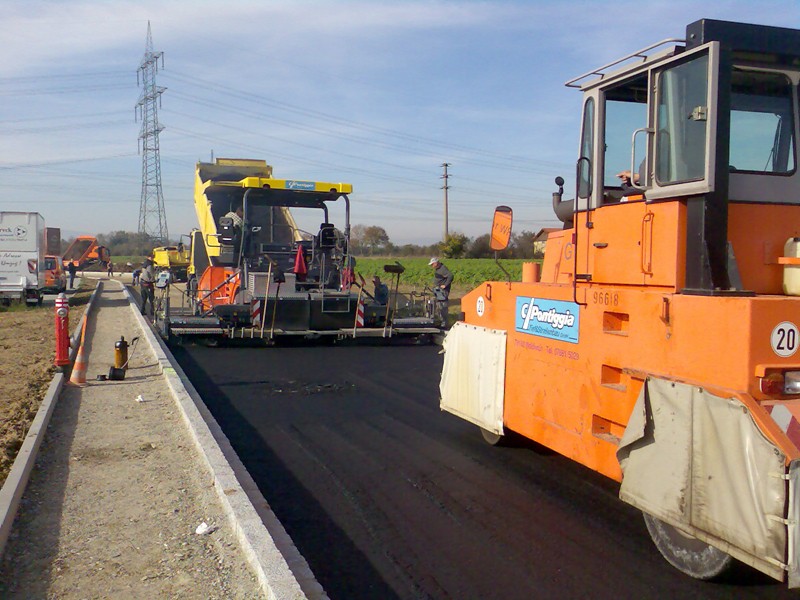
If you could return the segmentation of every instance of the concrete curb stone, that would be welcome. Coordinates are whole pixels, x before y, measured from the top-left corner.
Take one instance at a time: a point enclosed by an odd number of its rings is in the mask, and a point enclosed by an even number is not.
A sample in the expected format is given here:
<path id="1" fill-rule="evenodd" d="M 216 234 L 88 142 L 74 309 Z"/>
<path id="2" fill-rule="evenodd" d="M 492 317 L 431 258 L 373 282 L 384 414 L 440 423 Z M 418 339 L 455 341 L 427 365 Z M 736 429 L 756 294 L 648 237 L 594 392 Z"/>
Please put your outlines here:
<path id="1" fill-rule="evenodd" d="M 299 552 L 240 461 L 221 429 L 180 367 L 174 360 L 168 348 L 139 310 L 136 302 L 127 286 L 123 286 L 131 307 L 157 360 L 183 418 L 199 452 L 213 476 L 215 490 L 241 545 L 243 553 L 254 570 L 267 599 L 284 599 L 305 598 L 318 599 L 327 598 L 327 594 L 316 580 L 305 559 Z"/>

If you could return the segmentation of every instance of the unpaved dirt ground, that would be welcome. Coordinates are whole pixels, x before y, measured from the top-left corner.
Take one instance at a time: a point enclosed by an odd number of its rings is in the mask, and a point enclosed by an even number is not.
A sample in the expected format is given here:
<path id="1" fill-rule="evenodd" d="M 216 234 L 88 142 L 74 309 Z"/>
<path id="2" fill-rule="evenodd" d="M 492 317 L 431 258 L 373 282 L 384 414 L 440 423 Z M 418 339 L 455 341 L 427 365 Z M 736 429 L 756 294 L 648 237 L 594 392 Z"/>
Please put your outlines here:
<path id="1" fill-rule="evenodd" d="M 0 399 L 0 487 L 5 480 L 32 421 L 55 373 L 53 364 L 55 349 L 54 329 L 55 323 L 54 306 L 45 306 L 27 309 L 0 312 Z M 84 305 L 70 307 L 70 335 L 83 314 L 89 293 L 82 292 L 77 296 L 72 295 Z"/>
<path id="2" fill-rule="evenodd" d="M 129 340 L 141 331 L 118 283 L 108 281 L 87 328 L 88 369 L 86 387 L 65 386 L 55 408 L 0 565 L 0 598 L 115 599 L 119 598 L 246 599 L 262 597 L 258 582 L 246 561 L 214 489 L 212 477 L 204 467 L 155 358 L 145 339 L 132 354 L 125 381 L 97 381 L 96 375 L 106 373 L 113 362 L 114 343 L 122 333 Z M 18 364 L 8 368 L 4 349 L 0 394 L 15 389 L 20 397 L 45 388 L 51 377 L 46 363 L 52 360 L 51 342 L 40 328 L 48 319 L 35 311 L 0 315 L 3 345 L 13 348 Z M 197 527 L 204 522 L 212 528 L 208 534 L 197 534 Z M 21 412 L 34 412 L 34 401 Z M 34 347 L 38 359 L 27 357 Z"/>

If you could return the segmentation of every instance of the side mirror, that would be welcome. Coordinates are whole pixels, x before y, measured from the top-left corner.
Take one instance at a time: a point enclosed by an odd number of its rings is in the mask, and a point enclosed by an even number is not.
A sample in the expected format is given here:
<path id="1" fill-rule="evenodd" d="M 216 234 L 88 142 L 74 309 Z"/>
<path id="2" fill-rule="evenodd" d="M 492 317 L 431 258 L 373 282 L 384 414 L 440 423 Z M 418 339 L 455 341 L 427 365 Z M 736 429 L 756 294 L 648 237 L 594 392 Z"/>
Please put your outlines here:
<path id="1" fill-rule="evenodd" d="M 495 210 L 493 220 L 490 241 L 490 248 L 495 251 L 500 251 L 506 249 L 510 243 L 513 217 L 512 209 L 507 206 L 498 206 Z"/>

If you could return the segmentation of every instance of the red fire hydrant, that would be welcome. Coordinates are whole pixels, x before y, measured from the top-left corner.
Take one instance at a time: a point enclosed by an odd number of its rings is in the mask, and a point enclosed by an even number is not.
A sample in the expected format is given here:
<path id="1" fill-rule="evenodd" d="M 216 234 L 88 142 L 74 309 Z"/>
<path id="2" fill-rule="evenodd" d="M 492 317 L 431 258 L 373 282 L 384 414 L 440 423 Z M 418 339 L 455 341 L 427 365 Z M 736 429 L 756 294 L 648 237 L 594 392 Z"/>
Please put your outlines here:
<path id="1" fill-rule="evenodd" d="M 61 371 L 70 364 L 69 355 L 69 347 L 70 343 L 69 334 L 69 306 L 65 294 L 61 293 L 57 297 L 55 301 L 55 325 L 56 347 L 54 365 Z"/>

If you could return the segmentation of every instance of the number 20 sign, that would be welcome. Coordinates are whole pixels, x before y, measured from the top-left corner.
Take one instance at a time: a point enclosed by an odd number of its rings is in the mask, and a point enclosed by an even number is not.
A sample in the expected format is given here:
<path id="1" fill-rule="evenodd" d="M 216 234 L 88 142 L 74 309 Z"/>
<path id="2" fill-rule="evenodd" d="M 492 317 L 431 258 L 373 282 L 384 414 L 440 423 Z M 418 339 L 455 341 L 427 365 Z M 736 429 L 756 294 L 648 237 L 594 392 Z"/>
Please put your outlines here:
<path id="1" fill-rule="evenodd" d="M 775 354 L 781 357 L 788 357 L 793 355 L 797 351 L 800 336 L 796 325 L 791 322 L 780 322 L 772 331 L 770 340 L 772 349 Z"/>

